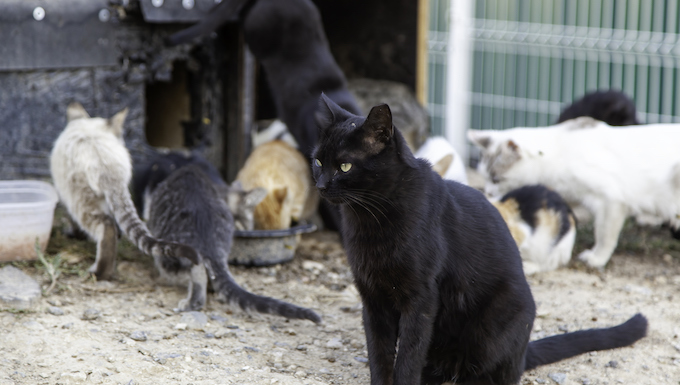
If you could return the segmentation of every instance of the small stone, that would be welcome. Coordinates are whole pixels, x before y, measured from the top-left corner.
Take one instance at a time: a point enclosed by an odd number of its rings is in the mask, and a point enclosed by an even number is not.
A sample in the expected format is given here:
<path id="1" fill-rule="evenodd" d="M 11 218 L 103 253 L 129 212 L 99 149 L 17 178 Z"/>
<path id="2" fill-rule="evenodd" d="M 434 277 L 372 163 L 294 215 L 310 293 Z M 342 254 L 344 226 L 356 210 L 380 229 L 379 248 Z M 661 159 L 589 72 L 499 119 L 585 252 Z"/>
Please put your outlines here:
<path id="1" fill-rule="evenodd" d="M 303 371 L 299 370 L 301 371 L 296 371 L 294 375 L 297 377 L 301 378 L 305 378 L 307 377 L 307 373 Z"/>
<path id="2" fill-rule="evenodd" d="M 143 341 L 147 341 L 147 336 L 145 332 L 143 331 L 132 331 L 134 332 L 130 333 L 130 338 L 133 340 L 143 342 Z"/>
<path id="3" fill-rule="evenodd" d="M 566 381 L 567 377 L 566 373 L 561 373 L 557 372 L 559 373 L 550 373 L 549 372 L 548 377 L 556 383 L 560 385 L 564 384 Z"/>
<path id="4" fill-rule="evenodd" d="M 186 330 L 187 328 L 187 324 L 185 323 L 179 323 L 175 325 L 174 329 L 179 330 Z"/>
<path id="5" fill-rule="evenodd" d="M 581 381 L 582 384 L 585 385 L 590 385 L 591 382 L 590 379 L 586 378 L 583 378 Z"/>
<path id="6" fill-rule="evenodd" d="M 343 345 L 342 341 L 338 338 L 331 338 L 326 345 L 327 348 L 338 349 L 343 347 Z"/>
<path id="7" fill-rule="evenodd" d="M 302 262 L 302 266 L 304 270 L 311 271 L 321 271 L 325 269 L 325 266 L 321 263 L 309 260 L 306 260 Z"/>
<path id="8" fill-rule="evenodd" d="M 27 275 L 19 269 L 10 265 L 8 265 L 0 269 L 0 303 L 4 303 L 4 307 L 19 309 L 27 309 L 35 305 L 42 294 L 39 284 L 34 279 Z"/>
<path id="9" fill-rule="evenodd" d="M 354 361 L 355 360 L 362 363 L 368 363 L 368 359 L 363 357 L 354 357 Z"/>
<path id="10" fill-rule="evenodd" d="M 610 360 L 605 366 L 605 367 L 618 368 L 618 361 L 614 360 Z"/>
<path id="11" fill-rule="evenodd" d="M 64 311 L 60 307 L 54 306 L 50 306 L 47 310 L 48 313 L 53 315 L 58 316 L 64 315 Z"/>
<path id="12" fill-rule="evenodd" d="M 73 322 L 68 322 L 70 323 L 67 323 L 63 325 L 62 324 L 62 329 L 69 329 L 73 326 Z"/>
<path id="13" fill-rule="evenodd" d="M 662 257 L 663 261 L 667 264 L 672 264 L 673 261 L 673 257 L 669 254 L 664 254 Z"/>
<path id="14" fill-rule="evenodd" d="M 536 383 L 541 384 L 545 384 L 546 382 L 547 381 L 541 378 L 537 378 L 535 381 Z"/>
<path id="15" fill-rule="evenodd" d="M 40 323 L 36 321 L 28 321 L 22 324 L 24 326 L 29 329 L 38 331 L 46 329 L 44 327 L 44 326 Z"/>
<path id="16" fill-rule="evenodd" d="M 87 376 L 85 373 L 79 372 L 69 372 L 67 373 L 61 373 L 60 378 L 71 382 L 84 382 L 87 380 Z"/>
<path id="17" fill-rule="evenodd" d="M 204 313 L 196 311 L 190 311 L 182 314 L 180 322 L 186 324 L 188 329 L 200 330 L 204 330 L 204 329 L 208 322 L 208 317 Z"/>
<path id="18" fill-rule="evenodd" d="M 99 318 L 101 314 L 99 310 L 93 308 L 89 308 L 84 311 L 84 312 L 81 317 L 82 320 L 95 320 Z"/>
<path id="19" fill-rule="evenodd" d="M 296 346 L 297 351 L 298 350 L 301 351 L 305 351 L 307 350 L 307 346 L 303 344 Z"/>

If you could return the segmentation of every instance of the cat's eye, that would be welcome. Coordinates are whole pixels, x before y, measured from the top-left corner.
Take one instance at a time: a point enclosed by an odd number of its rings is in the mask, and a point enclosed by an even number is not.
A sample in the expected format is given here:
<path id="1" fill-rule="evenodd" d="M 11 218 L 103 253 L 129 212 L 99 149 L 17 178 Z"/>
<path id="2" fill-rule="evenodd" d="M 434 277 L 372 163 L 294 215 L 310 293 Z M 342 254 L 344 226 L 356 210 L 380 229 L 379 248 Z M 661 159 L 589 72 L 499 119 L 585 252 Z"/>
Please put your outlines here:
<path id="1" fill-rule="evenodd" d="M 314 159 L 314 163 L 317 167 L 321 167 L 322 165 L 321 161 L 318 159 Z"/>
<path id="2" fill-rule="evenodd" d="M 346 172 L 347 172 L 351 169 L 352 165 L 351 163 L 342 163 L 340 166 L 341 171 Z"/>

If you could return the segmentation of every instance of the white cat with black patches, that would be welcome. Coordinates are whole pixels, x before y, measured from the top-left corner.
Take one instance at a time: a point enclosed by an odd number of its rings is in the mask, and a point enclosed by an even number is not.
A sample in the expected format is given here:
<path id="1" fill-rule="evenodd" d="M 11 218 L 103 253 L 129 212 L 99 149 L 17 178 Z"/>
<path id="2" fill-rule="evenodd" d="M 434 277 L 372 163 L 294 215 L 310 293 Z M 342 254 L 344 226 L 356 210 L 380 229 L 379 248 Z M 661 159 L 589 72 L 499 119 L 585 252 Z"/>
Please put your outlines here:
<path id="1" fill-rule="evenodd" d="M 144 253 L 157 257 L 164 257 L 177 263 L 188 266 L 199 261 L 199 257 L 193 248 L 181 244 L 160 240 L 152 237 L 144 223 L 138 217 L 127 186 L 132 176 L 131 157 L 123 142 L 123 124 L 127 115 L 127 108 L 109 119 L 91 118 L 80 103 L 71 103 L 67 110 L 67 126 L 54 143 L 50 161 L 51 176 L 60 198 L 72 218 L 97 244 L 96 261 L 89 270 L 100 279 L 110 279 L 115 272 L 118 228 Z"/>
<path id="2" fill-rule="evenodd" d="M 522 260 L 524 273 L 530 275 L 539 272 L 549 271 L 565 265 L 570 261 L 576 235 L 576 218 L 568 205 L 560 195 L 542 185 L 527 185 L 511 191 L 499 199 L 492 199 L 491 203 L 498 209 L 519 249 Z"/>
<path id="3" fill-rule="evenodd" d="M 603 267 L 609 260 L 616 247 L 620 231 L 626 218 L 633 215 L 641 224 L 657 225 L 666 222 L 676 229 L 680 227 L 680 127 L 676 124 L 660 124 L 613 128 L 605 123 L 586 117 L 580 117 L 554 126 L 534 128 L 515 128 L 501 131 L 487 130 L 468 130 L 468 138 L 481 149 L 483 155 L 478 169 L 487 176 L 487 193 L 497 195 L 528 184 L 543 184 L 559 193 L 569 202 L 575 202 L 589 209 L 594 214 L 595 246 L 578 257 L 592 267 Z"/>

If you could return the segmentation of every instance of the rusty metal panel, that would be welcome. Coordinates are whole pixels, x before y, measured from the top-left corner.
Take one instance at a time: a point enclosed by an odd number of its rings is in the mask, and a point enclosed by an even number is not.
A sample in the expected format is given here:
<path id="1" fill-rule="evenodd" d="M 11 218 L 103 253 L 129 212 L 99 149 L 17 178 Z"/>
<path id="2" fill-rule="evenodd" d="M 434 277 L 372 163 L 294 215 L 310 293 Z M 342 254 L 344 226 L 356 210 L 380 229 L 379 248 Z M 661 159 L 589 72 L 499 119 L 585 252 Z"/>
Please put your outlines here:
<path id="1" fill-rule="evenodd" d="M 117 65 L 119 54 L 115 48 L 114 33 L 115 28 L 113 8 L 109 8 L 107 0 L 1 0 L 0 5 L 0 66 L 0 71 L 13 70 L 75 68 Z"/>
<path id="2" fill-rule="evenodd" d="M 151 23 L 190 23 L 199 21 L 208 14 L 218 1 L 214 0 L 139 0 L 143 16 L 145 21 Z"/>

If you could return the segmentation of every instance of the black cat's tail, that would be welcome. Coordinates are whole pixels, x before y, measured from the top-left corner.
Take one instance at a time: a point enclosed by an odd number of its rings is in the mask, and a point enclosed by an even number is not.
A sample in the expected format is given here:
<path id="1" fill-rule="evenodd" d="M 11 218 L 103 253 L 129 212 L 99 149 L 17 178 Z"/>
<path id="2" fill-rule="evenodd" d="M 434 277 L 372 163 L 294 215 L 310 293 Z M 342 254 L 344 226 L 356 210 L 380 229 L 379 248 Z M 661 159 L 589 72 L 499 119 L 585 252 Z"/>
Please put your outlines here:
<path id="1" fill-rule="evenodd" d="M 180 31 L 172 35 L 165 40 L 166 44 L 172 46 L 189 42 L 193 39 L 205 35 L 218 29 L 220 26 L 229 22 L 235 22 L 239 20 L 240 13 L 243 9 L 251 0 L 223 0 L 211 9 L 210 13 L 202 20 L 196 24 L 186 29 Z"/>
<path id="2" fill-rule="evenodd" d="M 148 255 L 161 258 L 166 257 L 175 261 L 179 261 L 181 257 L 186 258 L 195 264 L 200 263 L 200 258 L 197 252 L 193 248 L 186 245 L 155 238 L 150 232 L 144 222 L 141 221 L 138 215 L 129 192 L 126 188 L 109 188 L 105 193 L 106 201 L 110 205 L 116 221 L 121 230 L 131 242 L 135 244 L 141 251 Z M 110 183 L 104 185 L 113 185 Z"/>
<path id="3" fill-rule="evenodd" d="M 591 351 L 605 350 L 623 347 L 631 345 L 646 335 L 648 324 L 647 319 L 641 314 L 637 314 L 621 325 L 608 328 L 583 330 L 550 337 L 531 342 L 528 346 L 525 363 L 525 370 L 552 363 Z"/>
<path id="4" fill-rule="evenodd" d="M 209 271 L 209 275 L 215 291 L 221 295 L 227 303 L 237 305 L 246 312 L 253 311 L 266 314 L 278 315 L 291 319 L 306 319 L 317 323 L 321 323 L 321 318 L 317 313 L 310 309 L 298 306 L 279 300 L 270 297 L 262 296 L 249 292 L 240 286 L 235 281 L 229 272 L 228 266 L 211 266 L 209 258 L 205 258 L 204 262 Z"/>

